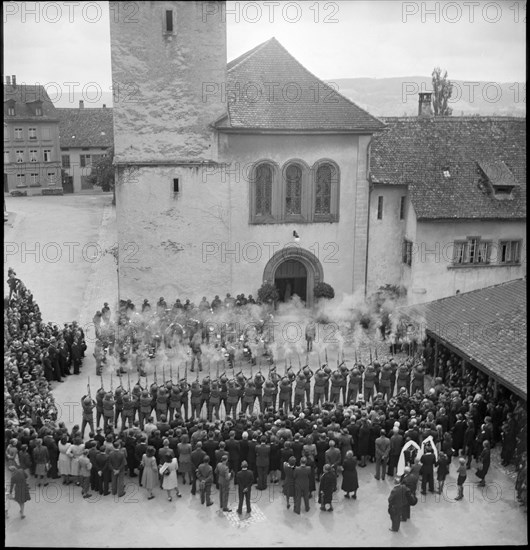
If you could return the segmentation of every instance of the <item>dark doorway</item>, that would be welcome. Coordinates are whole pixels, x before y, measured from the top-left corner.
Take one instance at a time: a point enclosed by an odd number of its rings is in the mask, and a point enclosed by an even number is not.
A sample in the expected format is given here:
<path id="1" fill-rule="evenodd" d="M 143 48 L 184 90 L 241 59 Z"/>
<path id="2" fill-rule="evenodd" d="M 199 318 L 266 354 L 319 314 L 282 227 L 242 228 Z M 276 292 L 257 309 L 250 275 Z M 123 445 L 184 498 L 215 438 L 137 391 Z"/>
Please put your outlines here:
<path id="1" fill-rule="evenodd" d="M 284 302 L 289 301 L 294 294 L 298 295 L 302 301 L 306 302 L 307 298 L 307 271 L 304 265 L 300 262 L 296 260 L 285 260 L 277 269 L 275 275 L 275 283 L 280 295 L 279 301 Z"/>
<path id="2" fill-rule="evenodd" d="M 8 176 L 7 173 L 4 173 L 4 192 L 7 193 L 9 192 L 8 180 Z"/>
<path id="3" fill-rule="evenodd" d="M 72 193 L 74 192 L 73 185 L 73 176 L 64 176 L 63 179 L 63 193 Z"/>

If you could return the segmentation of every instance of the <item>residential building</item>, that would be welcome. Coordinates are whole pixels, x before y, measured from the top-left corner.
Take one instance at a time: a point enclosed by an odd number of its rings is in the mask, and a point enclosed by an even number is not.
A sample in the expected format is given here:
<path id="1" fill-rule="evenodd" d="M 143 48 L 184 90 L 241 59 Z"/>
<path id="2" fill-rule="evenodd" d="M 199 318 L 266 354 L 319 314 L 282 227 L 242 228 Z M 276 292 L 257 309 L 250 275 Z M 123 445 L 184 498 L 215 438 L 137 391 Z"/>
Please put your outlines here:
<path id="1" fill-rule="evenodd" d="M 92 177 L 92 168 L 102 156 L 107 156 L 111 151 L 113 144 L 113 130 L 112 109 L 105 106 L 101 108 L 84 108 L 84 100 L 79 100 L 79 108 L 56 108 L 59 119 L 59 128 L 61 152 L 61 164 L 65 174 L 63 185 L 65 192 L 78 192 L 82 190 L 88 190 L 93 188 Z"/>
<path id="2" fill-rule="evenodd" d="M 4 192 L 24 191 L 28 194 L 41 194 L 43 189 L 61 189 L 59 134 L 57 111 L 46 92 L 44 86 L 36 85 L 17 84 L 15 75 L 5 77 L 4 94 Z"/>

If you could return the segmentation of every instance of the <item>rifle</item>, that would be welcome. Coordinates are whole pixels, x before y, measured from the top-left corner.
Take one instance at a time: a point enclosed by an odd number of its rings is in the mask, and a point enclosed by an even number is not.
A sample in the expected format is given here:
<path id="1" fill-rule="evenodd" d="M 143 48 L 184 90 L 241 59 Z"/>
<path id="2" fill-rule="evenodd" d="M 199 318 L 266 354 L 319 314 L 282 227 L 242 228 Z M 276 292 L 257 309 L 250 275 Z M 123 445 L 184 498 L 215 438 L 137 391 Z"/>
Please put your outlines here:
<path id="1" fill-rule="evenodd" d="M 88 396 L 91 398 L 90 380 L 90 379 L 88 376 L 87 391 L 88 389 Z"/>
<path id="2" fill-rule="evenodd" d="M 113 392 L 113 376 L 111 371 L 110 382 L 110 391 Z"/>
<path id="3" fill-rule="evenodd" d="M 358 364 L 357 352 L 356 348 L 354 352 L 355 354 L 355 364 Z"/>
<path id="4" fill-rule="evenodd" d="M 170 380 L 172 383 L 172 363 L 170 360 L 169 364 L 170 376 Z M 178 373 L 177 375 L 177 381 L 178 379 Z"/>
<path id="5" fill-rule="evenodd" d="M 317 352 L 318 361 L 319 365 L 319 368 L 323 367 L 322 366 L 320 355 L 320 354 L 321 353 Z"/>
<path id="6" fill-rule="evenodd" d="M 302 371 L 302 367 L 299 354 L 298 353 L 297 351 L 297 357 L 299 365 L 299 370 L 297 374 Z"/>
<path id="7" fill-rule="evenodd" d="M 101 375 L 100 373 L 101 385 L 101 389 L 104 390 L 103 379 L 102 373 Z"/>
<path id="8" fill-rule="evenodd" d="M 250 379 L 252 379 L 253 373 L 252 365 L 252 361 L 251 359 L 250 366 Z"/>
<path id="9" fill-rule="evenodd" d="M 179 365 L 177 365 L 177 382 L 180 383 L 179 369 Z"/>
<path id="10" fill-rule="evenodd" d="M 328 363 L 327 348 L 326 346 L 325 351 L 325 359 L 327 365 Z"/>
<path id="11" fill-rule="evenodd" d="M 369 350 L 370 360 L 370 364 L 372 364 L 372 351 L 370 346 Z"/>
<path id="12" fill-rule="evenodd" d="M 270 380 L 271 378 L 271 365 L 269 361 L 268 364 L 268 375 L 267 379 Z"/>
<path id="13" fill-rule="evenodd" d="M 219 380 L 219 361 L 216 361 L 216 379 Z"/>
<path id="14" fill-rule="evenodd" d="M 285 360 L 284 369 L 284 376 L 286 376 L 287 370 L 287 358 L 283 359 Z"/>
<path id="15" fill-rule="evenodd" d="M 185 361 L 185 381 L 187 384 L 187 361 Z"/>
<path id="16" fill-rule="evenodd" d="M 208 378 L 210 378 L 211 370 L 211 362 L 209 358 L 208 360 Z"/>
<path id="17" fill-rule="evenodd" d="M 128 391 L 131 392 L 130 379 L 130 374 L 128 371 L 127 375 L 128 373 Z"/>
<path id="18" fill-rule="evenodd" d="M 163 383 L 165 386 L 165 367 L 163 364 Z"/>
<path id="19" fill-rule="evenodd" d="M 378 359 L 377 348 L 377 344 L 374 349 L 375 349 L 375 358 L 377 362 Z"/>
<path id="20" fill-rule="evenodd" d="M 157 375 L 156 368 L 156 364 L 155 362 L 154 369 L 154 384 L 157 385 Z"/>
<path id="21" fill-rule="evenodd" d="M 197 383 L 199 380 L 199 368 L 197 368 L 197 372 L 196 379 Z"/>

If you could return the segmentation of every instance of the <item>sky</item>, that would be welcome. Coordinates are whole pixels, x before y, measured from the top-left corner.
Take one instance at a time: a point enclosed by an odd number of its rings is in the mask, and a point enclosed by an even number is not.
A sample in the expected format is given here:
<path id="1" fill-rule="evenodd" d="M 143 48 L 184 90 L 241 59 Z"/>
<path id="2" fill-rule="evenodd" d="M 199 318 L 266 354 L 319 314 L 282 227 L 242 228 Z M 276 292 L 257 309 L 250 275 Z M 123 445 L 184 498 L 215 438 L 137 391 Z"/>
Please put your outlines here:
<path id="1" fill-rule="evenodd" d="M 323 80 L 362 77 L 376 78 L 430 75 L 435 65 L 447 70 L 451 79 L 458 80 L 514 83 L 526 81 L 526 3 L 522 1 L 437 1 L 419 2 L 393 0 L 377 1 L 315 1 L 227 2 L 226 14 L 227 32 L 227 56 L 230 60 L 274 36 L 310 71 Z M 109 7 L 108 2 L 3 2 L 4 53 L 4 75 L 17 75 L 17 82 L 45 84 L 49 95 L 56 105 L 66 107 L 81 95 L 95 108 L 105 102 L 111 105 L 111 81 Z M 121 2 L 123 9 L 133 9 L 134 2 Z"/>

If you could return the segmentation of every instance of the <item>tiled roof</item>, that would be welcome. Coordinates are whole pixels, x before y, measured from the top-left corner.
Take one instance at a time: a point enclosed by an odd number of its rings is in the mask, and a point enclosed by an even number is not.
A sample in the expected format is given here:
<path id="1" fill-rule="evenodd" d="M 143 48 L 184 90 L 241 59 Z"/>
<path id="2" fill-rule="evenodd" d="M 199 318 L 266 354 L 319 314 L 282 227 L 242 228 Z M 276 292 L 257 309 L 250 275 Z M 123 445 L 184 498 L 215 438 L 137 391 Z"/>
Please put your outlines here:
<path id="1" fill-rule="evenodd" d="M 217 128 L 236 129 L 338 131 L 368 133 L 381 130 L 384 126 L 382 122 L 359 107 L 319 79 L 302 66 L 276 39 L 272 38 L 227 64 L 228 117 L 222 118 L 215 123 Z"/>
<path id="2" fill-rule="evenodd" d="M 109 147 L 113 146 L 113 113 L 112 108 L 58 108 L 60 143 L 60 147 Z"/>
<path id="3" fill-rule="evenodd" d="M 20 118 L 34 118 L 35 120 L 50 119 L 57 119 L 57 111 L 54 105 L 51 101 L 43 85 L 35 85 L 17 84 L 16 86 L 8 85 L 3 85 L 4 109 L 4 117 L 6 122 Z M 7 116 L 6 105 L 10 100 L 15 102 L 15 106 L 16 112 L 15 116 Z M 34 106 L 35 101 L 42 101 L 42 116 L 35 115 Z"/>
<path id="4" fill-rule="evenodd" d="M 418 219 L 520 219 L 526 217 L 526 119 L 511 117 L 450 117 L 420 117 L 382 118 L 388 127 L 384 132 L 374 136 L 371 147 L 370 171 L 372 183 L 408 184 L 411 200 Z M 506 167 L 513 176 L 515 187 L 512 200 L 500 200 L 494 197 L 490 185 L 484 185 L 484 174 L 478 164 Z M 445 178 L 442 171 L 449 168 L 450 178 Z"/>
<path id="5" fill-rule="evenodd" d="M 527 391 L 527 324 L 526 279 L 520 279 L 423 304 L 401 308 L 401 312 L 436 335 L 442 340 L 458 349 L 484 371 L 493 376 L 515 393 L 526 399 Z"/>

